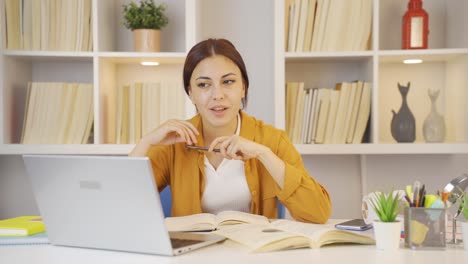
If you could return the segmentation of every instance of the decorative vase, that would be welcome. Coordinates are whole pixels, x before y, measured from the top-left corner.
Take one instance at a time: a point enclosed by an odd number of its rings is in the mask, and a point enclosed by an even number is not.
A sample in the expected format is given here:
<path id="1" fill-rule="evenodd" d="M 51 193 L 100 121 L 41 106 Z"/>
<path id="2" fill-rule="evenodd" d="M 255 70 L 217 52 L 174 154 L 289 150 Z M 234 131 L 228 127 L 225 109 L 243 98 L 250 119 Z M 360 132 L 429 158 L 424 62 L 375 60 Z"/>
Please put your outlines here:
<path id="1" fill-rule="evenodd" d="M 134 47 L 135 51 L 140 52 L 159 52 L 160 50 L 160 30 L 150 29 L 137 29 L 133 30 L 133 37 Z"/>
<path id="2" fill-rule="evenodd" d="M 391 132 L 394 139 L 398 142 L 415 142 L 415 120 L 414 116 L 410 110 L 407 103 L 407 96 L 410 86 L 410 82 L 408 82 L 407 86 L 403 86 L 398 83 L 398 87 L 402 98 L 402 104 L 397 114 L 394 110 L 392 110 L 393 116 L 391 122 Z"/>
<path id="3" fill-rule="evenodd" d="M 428 90 L 428 94 L 431 100 L 431 110 L 429 114 L 425 120 L 423 126 L 423 134 L 426 142 L 443 142 L 445 137 L 445 124 L 444 117 L 437 112 L 436 105 L 436 101 L 440 93 L 440 90 Z"/>
<path id="4" fill-rule="evenodd" d="M 428 13 L 423 9 L 422 4 L 423 6 L 422 0 L 409 0 L 408 4 L 408 8 L 403 17 L 402 32 L 402 49 L 428 49 L 428 36 L 429 32 L 428 25 L 429 27 L 428 19 L 429 21 Z"/>
<path id="5" fill-rule="evenodd" d="M 400 247 L 401 226 L 401 222 L 387 222 L 373 221 L 373 225 L 376 244 L 377 249 L 382 250 L 396 250 Z"/>

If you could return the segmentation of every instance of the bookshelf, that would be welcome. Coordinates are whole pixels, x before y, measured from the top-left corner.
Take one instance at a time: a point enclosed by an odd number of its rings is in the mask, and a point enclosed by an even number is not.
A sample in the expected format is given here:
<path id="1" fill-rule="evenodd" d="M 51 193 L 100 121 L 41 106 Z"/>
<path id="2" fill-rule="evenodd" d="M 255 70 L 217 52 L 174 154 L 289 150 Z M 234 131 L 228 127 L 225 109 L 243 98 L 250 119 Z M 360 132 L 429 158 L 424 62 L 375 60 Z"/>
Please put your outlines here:
<path id="1" fill-rule="evenodd" d="M 234 42 L 243 56 L 249 72 L 250 82 L 248 113 L 280 128 L 285 129 L 285 83 L 296 79 L 304 81 L 307 86 L 333 86 L 337 82 L 361 79 L 372 83 L 370 141 L 360 144 L 300 144 L 296 145 L 304 160 L 306 168 L 330 191 L 335 208 L 334 217 L 359 217 L 361 196 L 379 187 L 390 187 L 386 179 L 392 178 L 391 171 L 396 166 L 401 175 L 409 172 L 398 166 L 408 166 L 411 173 L 392 182 L 395 187 L 420 177 L 427 177 L 427 183 L 442 185 L 459 173 L 468 171 L 464 161 L 468 153 L 468 107 L 464 102 L 468 100 L 468 33 L 467 23 L 468 3 L 464 0 L 424 0 L 424 7 L 429 14 L 429 50 L 400 50 L 401 18 L 406 7 L 406 0 L 373 0 L 372 32 L 369 50 L 357 51 L 285 52 L 285 0 L 164 0 L 168 5 L 169 26 L 162 31 L 162 53 L 133 53 L 131 33 L 120 24 L 120 7 L 129 0 L 92 0 L 93 30 L 94 49 L 88 52 L 5 50 L 3 42 L 0 61 L 0 172 L 24 179 L 19 154 L 89 154 L 126 155 L 134 145 L 114 143 L 115 87 L 132 79 L 147 81 L 166 80 L 181 80 L 181 71 L 186 53 L 198 41 L 211 37 L 225 37 Z M 94 84 L 94 135 L 92 144 L 74 145 L 24 145 L 20 143 L 27 81 L 85 82 Z M 402 101 L 395 83 L 399 81 L 403 83 L 412 82 L 409 98 L 410 108 L 420 109 L 414 112 L 417 122 L 417 141 L 411 144 L 396 144 L 389 133 L 390 109 L 398 110 Z M 429 112 L 429 100 L 425 86 L 433 84 L 442 90 L 436 107 L 446 116 L 447 134 L 445 143 L 425 144 L 422 135 L 422 122 Z M 417 65 L 403 65 L 401 59 L 415 57 L 424 59 L 425 63 Z M 161 61 L 161 66 L 145 68 L 138 64 L 144 59 Z M 187 118 L 195 112 L 188 99 L 186 105 Z M 4 0 L 0 0 L 2 28 L 4 32 Z M 337 180 L 343 182 L 342 186 L 335 185 Z M 413 165 L 407 160 L 415 160 Z M 345 199 L 349 204 L 342 204 Z"/>
<path id="2" fill-rule="evenodd" d="M 463 26 L 467 20 L 463 14 L 468 11 L 468 6 L 463 0 L 446 2 L 425 0 L 423 6 L 429 14 L 430 27 L 429 42 L 429 50 L 401 50 L 401 18 L 406 9 L 406 1 L 373 1 L 373 23 L 370 48 L 364 51 L 308 52 L 285 52 L 285 40 L 279 36 L 276 37 L 276 60 L 275 69 L 278 75 L 275 81 L 275 124 L 285 127 L 285 97 L 284 82 L 303 81 L 306 87 L 334 87 L 336 82 L 364 80 L 372 83 L 372 99 L 370 133 L 370 140 L 361 144 L 347 145 L 331 145 L 297 144 L 302 154 L 339 154 L 343 153 L 366 154 L 433 154 L 468 153 L 468 109 L 464 103 L 468 98 L 467 88 L 468 84 L 468 30 Z M 390 134 L 391 108 L 397 112 L 401 104 L 401 97 L 397 88 L 397 82 L 406 83 L 411 81 L 408 103 L 416 119 L 416 141 L 412 144 L 397 143 Z M 445 141 L 438 144 L 425 144 L 422 132 L 423 122 L 430 110 L 430 102 L 427 92 L 428 88 L 441 90 L 437 105 L 438 111 L 444 115 L 447 127 Z M 285 3 L 281 1 L 277 3 L 275 32 L 284 32 Z M 406 65 L 401 62 L 409 57 L 423 59 L 423 64 Z"/>

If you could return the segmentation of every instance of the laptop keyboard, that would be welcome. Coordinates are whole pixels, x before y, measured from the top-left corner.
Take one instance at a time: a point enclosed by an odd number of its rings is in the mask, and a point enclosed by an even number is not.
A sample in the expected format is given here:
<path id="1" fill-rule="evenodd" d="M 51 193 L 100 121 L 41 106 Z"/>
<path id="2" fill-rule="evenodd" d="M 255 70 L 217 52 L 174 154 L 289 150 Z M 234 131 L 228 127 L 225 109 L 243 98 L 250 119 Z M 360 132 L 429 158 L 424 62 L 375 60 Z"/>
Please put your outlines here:
<path id="1" fill-rule="evenodd" d="M 172 246 L 175 250 L 175 248 L 179 248 L 195 244 L 202 242 L 204 241 L 200 240 L 184 239 L 182 239 L 174 238 L 170 238 Z"/>

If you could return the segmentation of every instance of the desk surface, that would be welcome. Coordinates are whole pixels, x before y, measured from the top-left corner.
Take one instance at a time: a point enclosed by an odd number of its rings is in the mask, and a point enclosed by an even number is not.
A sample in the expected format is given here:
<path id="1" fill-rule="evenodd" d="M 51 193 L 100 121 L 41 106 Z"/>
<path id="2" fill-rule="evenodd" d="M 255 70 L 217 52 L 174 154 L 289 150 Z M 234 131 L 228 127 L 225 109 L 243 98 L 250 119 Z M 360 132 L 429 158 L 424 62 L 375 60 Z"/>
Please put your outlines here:
<path id="1" fill-rule="evenodd" d="M 5 264 L 13 263 L 18 264 L 32 263 L 37 264 L 50 264 L 61 263 L 73 264 L 96 263 L 104 264 L 125 263 L 137 264 L 172 263 L 183 263 L 198 264 L 217 263 L 221 264 L 236 263 L 246 264 L 251 263 L 285 264 L 308 263 L 373 263 L 409 263 L 413 264 L 422 263 L 448 263 L 452 264 L 459 263 L 468 263 L 468 251 L 463 250 L 463 245 L 449 246 L 444 250 L 439 251 L 425 250 L 416 251 L 401 247 L 396 251 L 390 252 L 378 250 L 374 246 L 360 245 L 342 245 L 328 246 L 317 249 L 302 249 L 264 253 L 249 253 L 246 247 L 231 241 L 225 241 L 223 243 L 196 250 L 177 257 L 168 257 L 112 251 L 66 247 L 47 245 L 25 246 L 6 246 L 0 247 L 0 263 Z"/>

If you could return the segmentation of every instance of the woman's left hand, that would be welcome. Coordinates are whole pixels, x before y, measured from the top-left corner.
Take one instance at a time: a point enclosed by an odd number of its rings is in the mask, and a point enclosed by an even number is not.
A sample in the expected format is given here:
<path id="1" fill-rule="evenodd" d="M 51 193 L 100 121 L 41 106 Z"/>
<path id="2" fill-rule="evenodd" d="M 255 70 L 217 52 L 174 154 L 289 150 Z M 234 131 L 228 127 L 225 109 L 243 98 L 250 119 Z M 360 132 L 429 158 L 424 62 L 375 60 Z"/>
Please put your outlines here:
<path id="1" fill-rule="evenodd" d="M 218 148 L 220 149 L 220 154 L 228 159 L 245 160 L 256 158 L 262 153 L 269 150 L 266 146 L 262 145 L 246 139 L 237 135 L 231 136 L 225 136 L 216 138 L 210 145 L 209 151 L 213 151 L 213 149 Z"/>

